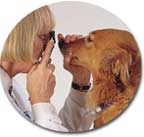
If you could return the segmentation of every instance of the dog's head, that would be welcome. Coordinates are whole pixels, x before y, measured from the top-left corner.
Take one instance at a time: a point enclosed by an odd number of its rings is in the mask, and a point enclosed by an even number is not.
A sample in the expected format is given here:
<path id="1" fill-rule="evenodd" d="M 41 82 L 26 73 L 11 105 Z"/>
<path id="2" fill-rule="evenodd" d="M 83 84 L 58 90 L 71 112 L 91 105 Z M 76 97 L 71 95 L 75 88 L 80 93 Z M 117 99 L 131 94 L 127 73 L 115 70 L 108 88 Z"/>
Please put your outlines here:
<path id="1" fill-rule="evenodd" d="M 73 56 L 72 60 L 72 64 L 76 65 L 85 66 L 87 69 L 90 65 L 89 64 L 97 65 L 96 64 L 95 60 L 98 56 L 97 53 L 98 51 L 96 45 L 94 36 L 96 36 L 92 33 L 89 34 L 89 35 L 78 40 L 72 43 L 68 44 L 66 44 L 61 41 L 59 43 L 59 47 L 61 50 L 62 54 L 64 54 L 69 51 L 71 51 Z"/>
<path id="2" fill-rule="evenodd" d="M 88 95 L 88 105 L 91 109 L 92 108 L 100 104 L 108 101 L 112 102 L 120 99 L 122 103 L 127 102 L 129 102 L 132 98 L 138 85 L 140 80 L 141 70 L 141 63 L 140 54 L 138 49 L 137 44 L 131 33 L 125 31 L 109 29 L 105 29 L 107 30 L 101 30 L 90 32 L 88 36 L 82 38 L 73 43 L 67 44 L 60 42 L 59 46 L 61 50 L 62 54 L 64 54 L 70 50 L 71 51 L 73 56 L 71 64 L 78 65 L 85 67 L 91 71 L 92 72 L 93 80 L 93 88 L 95 88 L 94 92 L 90 92 Z M 126 91 L 128 92 L 123 92 Z"/>
<path id="3" fill-rule="evenodd" d="M 138 63 L 138 60 L 140 63 L 140 57 L 136 42 L 135 41 L 133 37 L 129 32 L 125 31 L 110 29 L 103 29 L 105 30 L 101 30 L 90 32 L 88 36 L 82 38 L 72 43 L 65 45 L 67 44 L 61 43 L 59 47 L 64 55 L 66 51 L 71 51 L 73 55 L 72 64 L 79 65 L 83 66 L 94 72 L 95 75 L 99 75 L 103 77 L 110 77 L 114 76 L 119 85 L 118 86 L 121 86 L 121 90 L 130 82 L 130 76 L 132 72 L 132 67 Z M 123 84 L 123 87 L 120 85 L 121 84 Z"/>

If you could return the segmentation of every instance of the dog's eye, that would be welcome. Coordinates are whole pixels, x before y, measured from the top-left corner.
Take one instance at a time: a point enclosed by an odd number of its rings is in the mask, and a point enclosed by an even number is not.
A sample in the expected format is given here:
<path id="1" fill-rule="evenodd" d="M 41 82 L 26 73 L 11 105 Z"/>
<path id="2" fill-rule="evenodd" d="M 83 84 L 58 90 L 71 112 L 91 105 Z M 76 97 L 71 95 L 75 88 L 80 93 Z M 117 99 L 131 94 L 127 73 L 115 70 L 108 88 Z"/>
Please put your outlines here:
<path id="1" fill-rule="evenodd" d="M 92 42 L 93 41 L 90 37 L 89 35 L 87 38 L 88 43 L 89 42 Z"/>

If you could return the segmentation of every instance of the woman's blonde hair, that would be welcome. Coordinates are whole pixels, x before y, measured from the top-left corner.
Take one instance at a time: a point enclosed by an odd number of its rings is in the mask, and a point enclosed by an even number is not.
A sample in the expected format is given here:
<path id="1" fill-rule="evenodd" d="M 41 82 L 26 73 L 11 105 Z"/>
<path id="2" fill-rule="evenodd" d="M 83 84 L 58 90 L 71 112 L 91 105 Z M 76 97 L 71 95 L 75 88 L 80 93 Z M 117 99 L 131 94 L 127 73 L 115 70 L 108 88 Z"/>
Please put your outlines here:
<path id="1" fill-rule="evenodd" d="M 32 61 L 32 62 L 36 61 L 35 57 L 34 56 L 34 45 L 36 38 L 41 32 L 41 31 L 44 33 L 49 33 L 53 29 L 55 25 L 53 16 L 48 6 L 44 6 L 36 10 L 29 14 L 19 22 L 16 26 L 11 32 L 8 37 L 4 45 L 3 52 L 2 50 L 1 60 L 4 61 L 8 61 L 12 62 L 17 61 Z"/>

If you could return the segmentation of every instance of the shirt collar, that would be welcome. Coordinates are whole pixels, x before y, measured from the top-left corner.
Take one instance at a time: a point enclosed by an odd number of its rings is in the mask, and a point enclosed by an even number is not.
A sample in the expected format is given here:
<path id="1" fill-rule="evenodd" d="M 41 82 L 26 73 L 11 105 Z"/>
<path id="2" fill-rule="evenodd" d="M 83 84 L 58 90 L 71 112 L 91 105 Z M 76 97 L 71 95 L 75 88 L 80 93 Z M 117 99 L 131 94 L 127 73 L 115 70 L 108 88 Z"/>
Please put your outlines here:
<path id="1" fill-rule="evenodd" d="M 12 80 L 7 73 L 8 72 L 5 72 L 0 66 L 0 76 L 1 82 L 5 92 L 6 92 L 10 89 L 9 88 L 12 84 Z"/>

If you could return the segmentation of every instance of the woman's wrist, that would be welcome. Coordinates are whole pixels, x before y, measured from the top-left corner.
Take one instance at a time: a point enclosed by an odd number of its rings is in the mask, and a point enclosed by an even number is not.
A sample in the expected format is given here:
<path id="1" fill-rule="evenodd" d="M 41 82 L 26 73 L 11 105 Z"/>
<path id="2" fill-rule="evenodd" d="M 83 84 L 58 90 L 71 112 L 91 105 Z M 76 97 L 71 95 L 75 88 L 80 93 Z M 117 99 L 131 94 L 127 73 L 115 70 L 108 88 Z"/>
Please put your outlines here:
<path id="1" fill-rule="evenodd" d="M 80 78 L 82 77 L 73 77 L 73 82 L 79 85 L 89 85 L 90 81 L 90 79 L 89 78 L 83 79 Z"/>
<path id="2" fill-rule="evenodd" d="M 50 103 L 50 99 L 40 98 L 31 98 L 29 99 L 31 103 L 31 105 L 33 105 L 39 103 Z"/>

